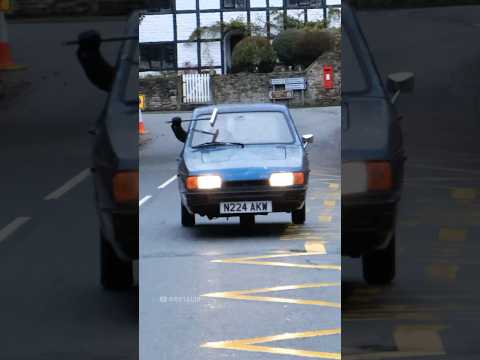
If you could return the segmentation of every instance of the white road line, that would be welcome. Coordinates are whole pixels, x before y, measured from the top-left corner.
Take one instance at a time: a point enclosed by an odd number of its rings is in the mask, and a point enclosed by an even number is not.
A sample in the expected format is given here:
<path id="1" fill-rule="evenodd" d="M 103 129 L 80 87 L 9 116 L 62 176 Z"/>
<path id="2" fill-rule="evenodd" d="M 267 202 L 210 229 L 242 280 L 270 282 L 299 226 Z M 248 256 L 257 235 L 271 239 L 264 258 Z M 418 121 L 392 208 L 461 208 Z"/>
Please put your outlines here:
<path id="1" fill-rule="evenodd" d="M 139 201 L 139 207 L 141 206 L 153 196 L 150 195 L 148 195 L 146 196 Z"/>
<path id="2" fill-rule="evenodd" d="M 24 224 L 30 220 L 32 218 L 28 217 L 18 217 L 15 219 L 2 229 L 0 231 L 0 243 L 13 233 Z"/>
<path id="3" fill-rule="evenodd" d="M 158 186 L 158 189 L 163 189 L 171 183 L 177 179 L 177 175 L 175 175 L 173 176 L 162 184 Z"/>
<path id="4" fill-rule="evenodd" d="M 87 168 L 69 180 L 63 185 L 54 191 L 47 195 L 44 199 L 45 200 L 54 200 L 58 199 L 72 189 L 81 182 L 87 178 L 90 174 L 90 169 Z"/>

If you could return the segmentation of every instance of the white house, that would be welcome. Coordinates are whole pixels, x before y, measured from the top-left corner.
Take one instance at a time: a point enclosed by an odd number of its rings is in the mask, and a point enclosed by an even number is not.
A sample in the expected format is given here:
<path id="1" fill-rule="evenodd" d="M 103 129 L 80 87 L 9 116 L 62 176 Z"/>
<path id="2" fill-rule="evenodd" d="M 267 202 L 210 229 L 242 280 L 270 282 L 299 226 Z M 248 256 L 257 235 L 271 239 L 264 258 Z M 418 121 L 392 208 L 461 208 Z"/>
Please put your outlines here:
<path id="1" fill-rule="evenodd" d="M 246 24 L 254 25 L 255 30 L 271 39 L 276 35 L 288 16 L 305 22 L 312 21 L 325 20 L 332 9 L 341 7 L 341 0 L 150 0 L 150 7 L 140 23 L 140 71 L 147 72 L 193 70 L 199 71 L 207 69 L 214 69 L 218 73 L 228 73 L 231 65 L 231 57 L 232 49 L 243 36 L 235 31 L 225 31 L 224 25 L 234 20 L 239 20 Z M 209 28 L 210 31 L 201 32 L 199 37 L 191 35 L 200 28 Z M 339 19 L 337 19 L 333 26 L 339 26 Z"/>

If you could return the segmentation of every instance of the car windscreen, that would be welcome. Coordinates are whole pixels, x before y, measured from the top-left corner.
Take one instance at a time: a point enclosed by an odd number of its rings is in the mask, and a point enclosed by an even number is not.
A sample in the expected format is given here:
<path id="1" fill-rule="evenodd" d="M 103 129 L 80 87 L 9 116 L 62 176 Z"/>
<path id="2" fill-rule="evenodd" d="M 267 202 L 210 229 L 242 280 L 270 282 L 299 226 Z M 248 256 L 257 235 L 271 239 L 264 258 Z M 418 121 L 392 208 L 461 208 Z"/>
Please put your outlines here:
<path id="1" fill-rule="evenodd" d="M 342 93 L 349 93 L 368 91 L 368 81 L 364 70 L 362 67 L 357 53 L 352 45 L 351 39 L 348 31 L 342 29 Z"/>
<path id="2" fill-rule="evenodd" d="M 286 116 L 281 112 L 233 112 L 229 113 L 218 113 L 214 127 L 210 126 L 210 122 L 202 119 L 208 119 L 209 116 L 199 117 L 200 121 L 195 121 L 192 126 L 191 146 L 196 146 L 214 141 L 218 142 L 250 144 L 286 144 L 294 142 L 294 134 Z M 218 136 L 214 136 L 218 129 Z"/>

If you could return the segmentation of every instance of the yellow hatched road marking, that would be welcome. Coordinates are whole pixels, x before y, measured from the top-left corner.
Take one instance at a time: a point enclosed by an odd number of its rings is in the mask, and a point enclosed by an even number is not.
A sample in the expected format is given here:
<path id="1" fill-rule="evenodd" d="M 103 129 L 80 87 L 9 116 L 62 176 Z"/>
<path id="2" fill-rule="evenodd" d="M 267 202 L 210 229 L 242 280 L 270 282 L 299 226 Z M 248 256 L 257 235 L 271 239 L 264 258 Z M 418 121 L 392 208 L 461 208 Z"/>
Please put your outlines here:
<path id="1" fill-rule="evenodd" d="M 331 222 L 332 220 L 332 216 L 330 215 L 320 215 L 318 218 L 321 223 L 327 222 Z"/>
<path id="2" fill-rule="evenodd" d="M 396 327 L 393 334 L 395 343 L 398 351 L 351 354 L 344 355 L 342 359 L 353 360 L 376 360 L 392 358 L 411 358 L 437 356 L 442 356 L 446 355 L 442 341 L 439 332 L 447 327 L 436 325 L 402 325 Z"/>
<path id="3" fill-rule="evenodd" d="M 308 252 L 324 252 L 326 255 L 326 249 L 324 243 L 320 241 L 306 241 L 304 245 L 305 250 Z"/>
<path id="4" fill-rule="evenodd" d="M 432 264 L 428 266 L 426 270 L 429 277 L 433 279 L 445 279 L 451 281 L 452 281 L 456 279 L 459 268 L 457 265 L 445 264 L 439 263 L 437 264 Z"/>
<path id="5" fill-rule="evenodd" d="M 341 271 L 341 266 L 332 264 L 302 264 L 285 262 L 267 261 L 260 261 L 258 260 L 277 258 L 291 257 L 306 256 L 325 255 L 325 252 L 302 252 L 298 253 L 288 253 L 269 255 L 250 257 L 233 258 L 227 259 L 211 260 L 211 262 L 218 263 L 226 263 L 241 264 L 256 265 L 300 268 L 317 269 L 330 270 Z"/>
<path id="6" fill-rule="evenodd" d="M 244 351 L 258 352 L 305 357 L 325 359 L 341 359 L 341 353 L 325 352 L 320 352 L 307 350 L 288 348 L 264 346 L 255 345 L 257 344 L 268 343 L 285 340 L 308 338 L 341 334 L 341 330 L 338 328 L 336 329 L 330 329 L 310 331 L 294 333 L 286 333 L 278 335 L 246 339 L 209 342 L 201 345 L 201 347 L 219 349 L 224 349 Z"/>
<path id="7" fill-rule="evenodd" d="M 246 290 L 211 293 L 200 295 L 204 297 L 221 298 L 240 300 L 271 302 L 295 304 L 308 305 L 313 305 L 336 308 L 341 308 L 341 304 L 329 301 L 317 300 L 299 299 L 279 297 L 261 296 L 253 296 L 250 294 L 257 294 L 262 293 L 283 291 L 314 288 L 331 287 L 336 287 L 340 286 L 340 283 L 312 283 L 308 284 L 278 286 L 269 288 L 265 288 Z"/>
<path id="8" fill-rule="evenodd" d="M 477 190 L 473 188 L 455 188 L 451 190 L 451 195 L 453 199 L 458 200 L 462 200 L 471 201 L 475 199 L 477 195 Z"/>
<path id="9" fill-rule="evenodd" d="M 335 207 L 336 203 L 336 201 L 334 200 L 324 200 L 324 202 L 323 203 L 326 208 L 331 208 Z"/>
<path id="10" fill-rule="evenodd" d="M 439 234 L 439 240 L 444 241 L 464 241 L 466 237 L 466 231 L 467 230 L 463 229 L 445 228 L 441 228 Z"/>

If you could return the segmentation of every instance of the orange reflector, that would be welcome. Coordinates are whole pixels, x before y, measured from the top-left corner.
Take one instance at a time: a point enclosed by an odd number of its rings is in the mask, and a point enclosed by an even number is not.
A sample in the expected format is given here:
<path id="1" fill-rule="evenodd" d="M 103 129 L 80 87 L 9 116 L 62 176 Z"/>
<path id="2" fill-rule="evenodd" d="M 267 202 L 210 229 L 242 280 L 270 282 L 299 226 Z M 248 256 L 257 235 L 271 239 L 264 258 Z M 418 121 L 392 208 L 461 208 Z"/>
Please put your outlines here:
<path id="1" fill-rule="evenodd" d="M 117 202 L 138 202 L 139 179 L 138 172 L 121 172 L 114 175 L 113 180 L 113 193 L 114 197 Z"/>
<path id="2" fill-rule="evenodd" d="M 368 190 L 380 191 L 384 190 L 388 190 L 392 188 L 393 182 L 391 169 L 390 162 L 376 161 L 367 163 L 368 181 Z"/>
<path id="3" fill-rule="evenodd" d="M 187 189 L 189 190 L 193 190 L 198 188 L 198 177 L 194 176 L 189 176 L 191 177 L 187 177 L 185 184 Z"/>
<path id="4" fill-rule="evenodd" d="M 294 177 L 294 184 L 297 185 L 303 185 L 305 180 L 303 172 L 295 172 L 293 173 Z"/>

